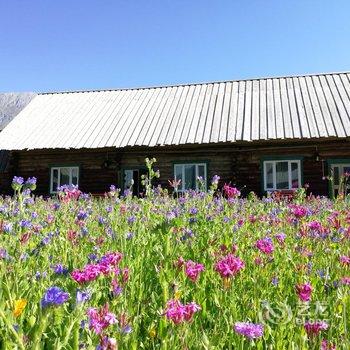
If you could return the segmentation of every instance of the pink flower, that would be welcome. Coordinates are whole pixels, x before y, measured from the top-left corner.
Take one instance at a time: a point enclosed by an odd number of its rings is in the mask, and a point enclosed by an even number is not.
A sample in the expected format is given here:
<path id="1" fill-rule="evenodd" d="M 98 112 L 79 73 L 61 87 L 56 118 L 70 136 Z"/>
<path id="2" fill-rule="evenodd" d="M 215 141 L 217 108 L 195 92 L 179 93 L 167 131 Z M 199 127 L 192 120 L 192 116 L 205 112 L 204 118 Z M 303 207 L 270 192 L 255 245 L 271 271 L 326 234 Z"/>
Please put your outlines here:
<path id="1" fill-rule="evenodd" d="M 184 306 L 184 317 L 185 321 L 190 321 L 195 313 L 201 310 L 201 308 L 195 302 L 191 302 L 185 305 Z"/>
<path id="2" fill-rule="evenodd" d="M 185 261 L 181 255 L 175 263 L 175 266 L 180 269 L 183 265 L 184 265 Z"/>
<path id="3" fill-rule="evenodd" d="M 341 279 L 341 283 L 345 285 L 350 285 L 350 277 L 342 277 Z"/>
<path id="4" fill-rule="evenodd" d="M 347 266 L 350 265 L 350 257 L 348 256 L 341 256 L 340 259 L 340 261 L 342 264 Z"/>
<path id="5" fill-rule="evenodd" d="M 291 207 L 293 215 L 297 218 L 300 218 L 306 216 L 307 212 L 307 209 L 304 207 L 299 205 L 295 205 Z"/>
<path id="6" fill-rule="evenodd" d="M 324 339 L 323 339 L 321 343 L 321 346 L 320 350 L 336 350 L 336 346 L 330 343 L 328 340 Z"/>
<path id="7" fill-rule="evenodd" d="M 256 242 L 256 246 L 259 250 L 265 254 L 272 254 L 274 250 L 274 247 L 271 239 L 267 237 L 262 239 L 261 239 Z"/>
<path id="8" fill-rule="evenodd" d="M 304 323 L 304 328 L 306 332 L 309 337 L 316 336 L 323 330 L 327 330 L 328 328 L 328 324 L 324 321 L 320 321 L 312 322 L 308 321 Z"/>
<path id="9" fill-rule="evenodd" d="M 235 276 L 240 270 L 244 268 L 245 264 L 244 263 L 239 257 L 235 257 L 234 255 L 230 254 L 228 254 L 216 263 L 215 267 L 215 271 L 217 271 L 223 278 Z"/>
<path id="10" fill-rule="evenodd" d="M 240 192 L 236 187 L 232 187 L 226 184 L 225 184 L 223 188 L 225 193 L 228 198 L 234 198 L 239 197 L 241 193 Z"/>
<path id="11" fill-rule="evenodd" d="M 88 309 L 87 314 L 89 318 L 89 328 L 94 330 L 96 334 L 101 334 L 102 331 L 110 325 L 117 323 L 117 319 L 115 315 L 108 310 L 108 304 L 104 305 L 99 311 L 97 308 L 92 308 Z"/>
<path id="12" fill-rule="evenodd" d="M 311 300 L 312 287 L 310 283 L 304 283 L 306 284 L 298 285 L 296 286 L 296 290 L 298 294 L 300 300 L 305 302 Z"/>
<path id="13" fill-rule="evenodd" d="M 94 280 L 102 274 L 105 275 L 115 271 L 115 268 L 122 258 L 122 254 L 118 252 L 108 253 L 100 259 L 100 261 L 96 264 L 89 264 L 84 267 L 83 270 L 75 270 L 70 274 L 74 280 L 80 284 L 92 281 Z"/>
<path id="14" fill-rule="evenodd" d="M 164 314 L 167 318 L 167 319 L 172 321 L 175 324 L 179 324 L 184 322 L 187 321 L 187 322 L 191 320 L 194 314 L 194 313 L 198 312 L 201 308 L 194 302 L 189 303 L 184 305 L 178 300 L 170 300 L 167 304 L 167 308 Z"/>
<path id="15" fill-rule="evenodd" d="M 316 221 L 311 221 L 308 225 L 311 230 L 316 231 L 321 231 L 322 229 L 322 224 L 320 222 Z"/>
<path id="16" fill-rule="evenodd" d="M 185 267 L 185 272 L 188 277 L 191 281 L 196 282 L 199 276 L 200 272 L 204 271 L 205 269 L 203 265 L 199 263 L 194 262 L 190 260 L 186 262 Z"/>

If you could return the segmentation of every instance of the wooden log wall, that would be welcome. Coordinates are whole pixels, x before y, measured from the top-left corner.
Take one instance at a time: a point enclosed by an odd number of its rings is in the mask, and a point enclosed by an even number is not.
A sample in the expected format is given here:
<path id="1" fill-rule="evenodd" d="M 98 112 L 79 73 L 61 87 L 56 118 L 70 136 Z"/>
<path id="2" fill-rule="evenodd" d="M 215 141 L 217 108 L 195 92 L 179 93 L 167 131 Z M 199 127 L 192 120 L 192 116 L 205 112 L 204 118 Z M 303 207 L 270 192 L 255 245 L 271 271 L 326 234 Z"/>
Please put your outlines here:
<path id="1" fill-rule="evenodd" d="M 326 160 L 332 158 L 350 158 L 350 141 L 334 141 L 322 142 L 316 141 L 304 143 L 299 142 L 275 144 L 248 144 L 238 147 L 234 144 L 160 147 L 152 148 L 104 149 L 56 150 L 38 150 L 13 152 L 13 170 L 11 174 L 26 177 L 35 175 L 38 179 L 37 194 L 49 194 L 50 165 L 80 165 L 80 171 L 79 185 L 84 192 L 97 193 L 102 193 L 108 190 L 110 184 L 121 185 L 121 169 L 144 166 L 146 157 L 157 158 L 156 168 L 160 170 L 161 176 L 158 182 L 163 186 L 168 187 L 168 180 L 174 177 L 173 168 L 174 162 L 208 162 L 208 180 L 216 174 L 221 176 L 221 184 L 232 183 L 242 189 L 243 195 L 253 191 L 261 195 L 261 158 L 268 156 L 292 156 L 303 157 L 303 182 L 310 184 L 310 191 L 315 194 L 328 195 L 328 182 L 321 177 L 327 174 Z M 316 161 L 315 156 L 317 151 L 321 161 Z M 108 160 L 108 168 L 103 167 L 103 163 Z"/>

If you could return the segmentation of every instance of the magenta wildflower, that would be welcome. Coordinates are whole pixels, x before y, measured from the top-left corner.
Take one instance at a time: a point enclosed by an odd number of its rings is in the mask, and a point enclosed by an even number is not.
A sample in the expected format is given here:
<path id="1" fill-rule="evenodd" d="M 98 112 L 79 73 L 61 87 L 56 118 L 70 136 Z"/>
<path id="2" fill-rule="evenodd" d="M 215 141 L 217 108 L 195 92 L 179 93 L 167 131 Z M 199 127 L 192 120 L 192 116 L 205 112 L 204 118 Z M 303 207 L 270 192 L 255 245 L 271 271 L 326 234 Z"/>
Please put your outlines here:
<path id="1" fill-rule="evenodd" d="M 242 194 L 241 193 L 236 187 L 232 187 L 226 184 L 225 184 L 223 188 L 226 195 L 229 199 L 238 197 Z"/>
<path id="2" fill-rule="evenodd" d="M 264 328 L 265 327 L 261 324 L 256 324 L 248 322 L 236 322 L 234 326 L 234 328 L 235 332 L 246 337 L 246 338 L 253 339 L 258 338 L 263 336 Z"/>
<path id="3" fill-rule="evenodd" d="M 344 256 L 340 256 L 340 261 L 343 265 L 348 266 L 350 265 L 350 257 L 348 256 L 342 255 Z"/>
<path id="4" fill-rule="evenodd" d="M 244 263 L 239 257 L 235 257 L 234 255 L 230 254 L 228 254 L 216 263 L 215 267 L 215 271 L 216 271 L 224 278 L 235 276 L 240 270 L 244 268 L 245 264 Z"/>
<path id="5" fill-rule="evenodd" d="M 196 282 L 199 276 L 200 272 L 204 271 L 205 269 L 203 264 L 197 263 L 190 260 L 186 262 L 185 267 L 185 272 L 188 277 L 191 281 Z"/>
<path id="6" fill-rule="evenodd" d="M 267 237 L 256 241 L 256 247 L 263 253 L 268 255 L 273 253 L 274 249 L 274 247 L 272 241 L 269 237 Z"/>
<path id="7" fill-rule="evenodd" d="M 316 231 L 321 231 L 322 229 L 322 224 L 318 221 L 311 221 L 308 225 L 311 230 Z"/>
<path id="8" fill-rule="evenodd" d="M 94 264 L 89 264 L 85 266 L 83 270 L 77 270 L 73 271 L 71 275 L 74 280 L 80 284 L 92 281 L 102 274 L 106 275 L 114 271 L 116 266 L 122 258 L 122 254 L 118 252 L 108 253 L 103 257 L 102 257 L 98 263 Z"/>
<path id="9" fill-rule="evenodd" d="M 292 212 L 296 218 L 300 218 L 306 216 L 307 212 L 307 209 L 305 207 L 298 205 L 294 205 L 292 208 Z"/>
<path id="10" fill-rule="evenodd" d="M 321 347 L 320 350 L 336 350 L 336 346 L 329 342 L 328 340 L 324 339 L 323 339 L 321 343 Z"/>
<path id="11" fill-rule="evenodd" d="M 117 323 L 117 319 L 115 314 L 110 312 L 109 313 L 108 304 L 104 305 L 99 311 L 97 308 L 92 308 L 88 309 L 87 314 L 89 318 L 89 328 L 94 330 L 96 334 L 101 334 L 103 330 L 109 326 L 114 324 Z"/>
<path id="12" fill-rule="evenodd" d="M 304 283 L 306 284 L 297 285 L 296 287 L 296 291 L 300 300 L 305 302 L 311 300 L 312 287 L 310 283 Z"/>
<path id="13" fill-rule="evenodd" d="M 341 278 L 341 283 L 344 285 L 350 285 L 350 277 L 346 276 Z"/>
<path id="14" fill-rule="evenodd" d="M 313 336 L 317 336 L 321 331 L 329 329 L 328 328 L 328 324 L 324 321 L 318 321 L 314 322 L 306 321 L 304 325 L 304 328 L 306 332 L 309 337 Z"/>
<path id="15" fill-rule="evenodd" d="M 193 302 L 186 304 L 182 304 L 179 300 L 173 299 L 174 300 L 169 300 L 167 304 L 167 308 L 164 314 L 167 318 L 167 319 L 172 321 L 175 324 L 179 324 L 192 319 L 193 315 L 201 309 L 200 306 Z"/>

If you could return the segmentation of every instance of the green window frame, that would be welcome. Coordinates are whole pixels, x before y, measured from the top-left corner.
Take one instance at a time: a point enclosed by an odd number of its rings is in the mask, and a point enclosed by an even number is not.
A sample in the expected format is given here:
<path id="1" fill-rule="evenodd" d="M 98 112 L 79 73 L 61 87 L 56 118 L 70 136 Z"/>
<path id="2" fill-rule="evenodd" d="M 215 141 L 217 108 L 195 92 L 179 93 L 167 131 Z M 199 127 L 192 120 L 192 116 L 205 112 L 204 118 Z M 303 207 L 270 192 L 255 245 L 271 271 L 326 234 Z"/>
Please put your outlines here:
<path id="1" fill-rule="evenodd" d="M 183 192 L 189 189 L 199 190 L 199 185 L 198 178 L 200 175 L 203 179 L 205 189 L 207 189 L 208 181 L 208 161 L 190 161 L 188 162 L 177 162 L 173 164 L 173 170 L 174 178 L 177 182 L 177 180 L 182 179 L 178 189 L 179 192 Z M 193 173 L 190 180 L 189 178 L 190 170 L 194 171 L 194 175 Z"/>
<path id="2" fill-rule="evenodd" d="M 333 177 L 333 181 L 331 181 L 330 180 L 328 189 L 330 197 L 333 198 L 335 194 L 335 191 L 339 190 L 339 184 L 340 176 L 342 176 L 344 172 L 344 168 L 346 168 L 350 167 L 350 158 L 341 158 L 343 159 L 331 158 L 333 159 L 328 159 L 327 162 L 328 175 Z M 336 175 L 334 173 L 334 169 L 335 169 L 338 168 L 338 171 Z M 350 184 L 347 184 L 347 190 L 349 190 L 350 188 Z M 337 181 L 337 184 L 335 184 L 335 181 Z"/>

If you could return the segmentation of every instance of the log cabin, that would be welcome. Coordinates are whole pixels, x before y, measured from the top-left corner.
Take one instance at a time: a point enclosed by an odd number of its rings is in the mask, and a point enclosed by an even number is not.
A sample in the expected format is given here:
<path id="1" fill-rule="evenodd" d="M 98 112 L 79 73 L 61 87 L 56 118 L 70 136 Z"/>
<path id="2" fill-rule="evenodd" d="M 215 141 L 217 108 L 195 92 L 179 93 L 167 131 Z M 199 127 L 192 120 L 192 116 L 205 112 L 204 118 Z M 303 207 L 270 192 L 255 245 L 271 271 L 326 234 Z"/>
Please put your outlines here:
<path id="1" fill-rule="evenodd" d="M 145 172 L 145 157 L 153 157 L 157 159 L 156 167 L 160 172 L 159 184 L 167 188 L 169 179 L 181 179 L 180 191 L 198 188 L 197 177 L 202 177 L 207 187 L 215 174 L 221 177 L 220 184 L 229 183 L 238 187 L 244 195 L 252 191 L 260 195 L 274 191 L 292 191 L 308 183 L 310 192 L 316 195 L 332 195 L 338 191 L 341 177 L 350 171 L 350 72 L 293 76 L 127 89 L 39 93 L 0 134 L 0 149 L 10 150 L 9 170 L 11 176 L 38 177 L 37 194 L 54 195 L 58 186 L 66 184 L 77 184 L 82 191 L 94 194 L 104 193 L 112 183 L 125 190 L 133 183 L 134 195 L 142 192 L 141 177 Z M 331 174 L 333 178 L 332 185 L 326 178 Z"/>

